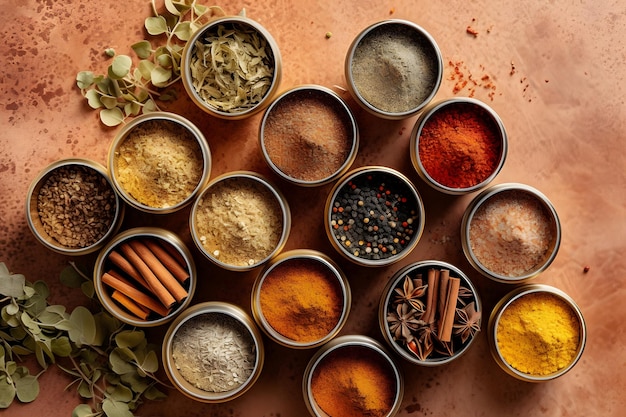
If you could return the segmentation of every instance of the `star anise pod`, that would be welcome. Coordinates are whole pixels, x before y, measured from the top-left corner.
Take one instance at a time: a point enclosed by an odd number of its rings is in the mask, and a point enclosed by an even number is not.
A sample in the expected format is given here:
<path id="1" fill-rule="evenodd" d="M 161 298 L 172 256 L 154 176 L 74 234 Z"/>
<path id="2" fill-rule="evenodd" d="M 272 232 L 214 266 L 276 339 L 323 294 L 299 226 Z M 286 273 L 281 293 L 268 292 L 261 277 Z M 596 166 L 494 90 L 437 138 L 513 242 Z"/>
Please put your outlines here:
<path id="1" fill-rule="evenodd" d="M 474 336 L 480 329 L 481 317 L 481 313 L 476 311 L 475 302 L 471 302 L 464 307 L 456 309 L 456 314 L 458 319 L 453 326 L 453 331 L 455 335 L 460 335 L 462 343 L 465 343 L 469 338 Z"/>
<path id="2" fill-rule="evenodd" d="M 415 310 L 420 313 L 424 312 L 425 306 L 423 302 L 420 298 L 423 297 L 426 291 L 427 285 L 423 284 L 421 279 L 411 279 L 407 274 L 403 282 L 402 288 L 395 288 L 394 291 L 395 292 L 394 303 L 407 303 Z"/>
<path id="3" fill-rule="evenodd" d="M 418 330 L 418 337 L 411 341 L 407 346 L 411 352 L 417 356 L 419 360 L 423 361 L 427 359 L 433 351 L 434 349 L 433 337 L 435 337 L 436 329 L 434 323 L 427 324 L 425 322 Z"/>
<path id="4" fill-rule="evenodd" d="M 395 340 L 409 342 L 415 337 L 413 333 L 415 331 L 419 328 L 421 321 L 416 316 L 417 312 L 405 303 L 397 304 L 395 311 L 388 312 L 387 317 L 387 321 L 390 331 L 394 335 Z"/>

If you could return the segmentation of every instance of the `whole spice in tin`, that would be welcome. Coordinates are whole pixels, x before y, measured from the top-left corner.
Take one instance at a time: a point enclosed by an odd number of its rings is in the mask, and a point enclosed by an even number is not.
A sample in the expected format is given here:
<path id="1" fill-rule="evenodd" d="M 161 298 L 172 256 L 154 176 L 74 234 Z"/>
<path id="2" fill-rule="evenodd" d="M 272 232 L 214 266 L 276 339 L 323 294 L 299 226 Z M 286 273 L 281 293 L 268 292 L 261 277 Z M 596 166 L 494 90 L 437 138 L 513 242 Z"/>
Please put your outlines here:
<path id="1" fill-rule="evenodd" d="M 580 324 L 573 310 L 564 300 L 553 294 L 536 292 L 524 295 L 514 301 L 504 309 L 498 322 L 496 332 L 497 345 L 503 359 L 511 366 L 521 372 L 536 376 L 548 375 L 558 371 L 570 365 L 576 356 L 580 340 Z"/>
<path id="2" fill-rule="evenodd" d="M 530 273 L 541 265 L 547 257 L 556 237 L 555 223 L 545 206 L 534 196 L 526 192 L 514 190 L 507 190 L 499 193 L 491 197 L 478 208 L 473 216 L 469 226 L 469 244 L 477 260 L 488 270 L 507 277 L 517 277 Z"/>
<path id="3" fill-rule="evenodd" d="M 196 316 L 184 322 L 176 332 L 172 340 L 172 356 L 176 369 L 185 380 L 194 386 L 204 391 L 218 393 L 225 392 L 237 389 L 249 379 L 253 372 L 256 364 L 256 349 L 254 341 L 248 329 L 234 318 L 226 314 L 218 313 L 209 313 Z"/>
<path id="4" fill-rule="evenodd" d="M 314 399 L 321 409 L 330 416 L 337 417 L 359 417 L 363 416 L 380 417 L 388 415 L 394 404 L 397 386 L 394 373 L 390 363 L 377 352 L 370 348 L 359 346 L 345 346 L 328 353 L 317 365 L 311 379 L 311 391 Z"/>
<path id="5" fill-rule="evenodd" d="M 298 258 L 283 261 L 270 270 L 263 280 L 260 290 L 260 303 L 262 314 L 272 328 L 285 337 L 298 342 L 314 342 L 327 336 L 338 324 L 342 313 L 343 305 L 342 291 L 337 276 L 328 266 L 314 259 Z"/>
<path id="6" fill-rule="evenodd" d="M 165 208 L 174 206 L 182 202 L 190 196 L 199 184 L 204 168 L 204 164 L 200 147 L 192 133 L 186 128 L 178 123 L 166 120 L 149 120 L 135 126 L 122 141 L 115 153 L 114 167 L 119 184 L 130 196 L 143 205 L 156 208 Z"/>
<path id="7" fill-rule="evenodd" d="M 353 144 L 353 133 L 352 124 L 345 107 L 341 106 L 336 99 L 323 92 L 312 90 L 297 90 L 285 96 L 273 105 L 265 120 L 262 140 L 266 153 L 273 164 L 287 176 L 304 181 L 319 181 L 329 177 L 339 171 L 347 159 Z"/>
<path id="8" fill-rule="evenodd" d="M 375 28 L 362 38 L 355 48 L 350 69 L 352 74 L 354 85 L 360 96 L 372 106 L 385 112 L 398 113 L 410 111 L 422 105 L 428 98 L 437 84 L 437 64 L 438 60 L 433 46 L 420 34 L 413 29 L 400 24 L 387 24 Z"/>
<path id="9" fill-rule="evenodd" d="M 416 198 L 407 185 L 390 175 L 376 173 L 358 175 L 340 188 L 336 194 L 336 198 L 331 205 L 330 221 L 333 237 L 337 240 L 338 244 L 355 257 L 370 260 L 377 260 L 386 259 L 399 254 L 408 247 L 416 232 L 419 222 L 419 215 L 416 210 L 418 204 Z"/>
<path id="10" fill-rule="evenodd" d="M 282 236 L 283 226 L 282 211 L 277 197 L 267 188 L 258 181 L 242 177 L 225 179 L 215 184 L 205 192 L 198 203 L 195 222 L 197 234 L 205 250 L 218 260 L 226 264 L 237 266 L 251 266 L 268 257 L 276 248 Z"/>
<path id="11" fill-rule="evenodd" d="M 496 123 L 486 110 L 471 104 L 461 103 L 452 103 L 441 107 L 428 118 L 422 127 L 418 142 L 418 153 L 421 164 L 428 175 L 439 184 L 452 188 L 467 188 L 480 184 L 495 172 L 499 164 L 502 151 L 502 142 L 500 132 Z"/>
<path id="12" fill-rule="evenodd" d="M 36 196 L 37 210 L 44 232 L 50 237 L 65 247 L 72 249 L 85 248 L 98 242 L 110 229 L 113 223 L 116 209 L 115 192 L 104 176 L 90 167 L 79 165 L 66 165 L 53 170 L 44 181 Z"/>

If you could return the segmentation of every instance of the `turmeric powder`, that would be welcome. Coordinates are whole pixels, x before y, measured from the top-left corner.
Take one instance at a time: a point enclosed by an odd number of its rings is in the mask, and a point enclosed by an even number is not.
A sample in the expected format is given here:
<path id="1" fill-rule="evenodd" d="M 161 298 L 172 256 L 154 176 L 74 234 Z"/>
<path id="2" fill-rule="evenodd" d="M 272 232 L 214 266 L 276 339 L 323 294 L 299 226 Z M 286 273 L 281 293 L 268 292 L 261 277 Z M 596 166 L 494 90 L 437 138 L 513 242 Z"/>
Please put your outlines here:
<path id="1" fill-rule="evenodd" d="M 571 364 L 577 354 L 580 338 L 580 324 L 572 308 L 558 296 L 547 293 L 531 293 L 514 300 L 503 312 L 497 325 L 496 336 L 497 344 L 503 359 L 511 366 L 521 372 L 535 376 L 545 376 L 561 370 Z"/>

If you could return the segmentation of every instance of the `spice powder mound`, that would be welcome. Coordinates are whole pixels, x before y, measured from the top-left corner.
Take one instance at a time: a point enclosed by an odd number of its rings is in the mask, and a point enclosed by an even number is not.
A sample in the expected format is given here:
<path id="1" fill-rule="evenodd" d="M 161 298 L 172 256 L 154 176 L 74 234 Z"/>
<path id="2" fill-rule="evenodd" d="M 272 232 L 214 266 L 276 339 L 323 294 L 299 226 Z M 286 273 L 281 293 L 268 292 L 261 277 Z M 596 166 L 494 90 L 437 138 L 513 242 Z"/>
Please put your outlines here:
<path id="1" fill-rule="evenodd" d="M 256 351 L 255 344 L 249 331 L 245 326 L 229 315 L 218 313 L 211 313 L 197 316 L 188 320 L 177 330 L 172 343 L 172 357 L 177 370 L 187 382 L 204 391 L 218 393 L 230 391 L 236 389 L 246 382 L 252 374 L 256 363 Z"/>
<path id="2" fill-rule="evenodd" d="M 218 260 L 226 264 L 237 266 L 251 266 L 268 257 L 279 244 L 283 229 L 282 209 L 275 195 L 258 181 L 246 178 L 227 178 L 215 184 L 205 192 L 198 203 L 195 221 L 197 234 L 204 249 Z"/>
<path id="3" fill-rule="evenodd" d="M 268 114 L 263 131 L 263 145 L 270 160 L 278 169 L 288 176 L 303 181 L 319 181 L 329 177 L 339 171 L 347 159 L 353 144 L 352 138 L 353 134 L 352 124 L 346 110 L 333 98 L 322 92 L 301 90 L 291 93 L 276 103 Z"/>
<path id="4" fill-rule="evenodd" d="M 477 260 L 488 270 L 507 277 L 517 277 L 531 272 L 540 266 L 545 260 L 554 244 L 556 234 L 555 223 L 542 203 L 533 196 L 525 192 L 512 190 L 499 193 L 490 198 L 479 207 L 472 219 L 469 226 L 469 244 Z"/>
<path id="5" fill-rule="evenodd" d="M 192 194 L 200 182 L 203 172 L 204 164 L 200 147 L 192 133 L 183 126 L 175 122 L 164 120 L 151 120 L 142 123 L 133 128 L 117 149 L 114 168 L 121 187 L 133 198 L 140 203 L 150 207 L 159 208 L 165 208 L 174 206 L 182 202 Z"/>

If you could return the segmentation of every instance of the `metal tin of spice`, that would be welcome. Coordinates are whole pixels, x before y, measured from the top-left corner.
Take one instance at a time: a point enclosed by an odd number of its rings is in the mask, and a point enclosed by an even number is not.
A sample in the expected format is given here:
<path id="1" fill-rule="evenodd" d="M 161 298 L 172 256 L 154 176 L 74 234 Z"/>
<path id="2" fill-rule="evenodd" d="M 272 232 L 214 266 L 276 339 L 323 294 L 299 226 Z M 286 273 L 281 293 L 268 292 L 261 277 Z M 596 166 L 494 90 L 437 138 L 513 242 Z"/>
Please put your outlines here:
<path id="1" fill-rule="evenodd" d="M 78 158 L 70 158 L 56 161 L 43 169 L 31 183 L 26 198 L 26 218 L 28 226 L 37 240 L 50 250 L 62 254 L 73 256 L 85 255 L 99 250 L 118 231 L 124 216 L 125 208 L 104 166 L 90 159 Z"/>
<path id="2" fill-rule="evenodd" d="M 247 313 L 237 306 L 229 303 L 215 301 L 197 304 L 187 309 L 171 323 L 164 337 L 162 353 L 162 359 L 166 373 L 171 382 L 181 393 L 197 401 L 208 403 L 219 403 L 232 400 L 242 395 L 252 387 L 259 377 L 263 367 L 265 352 L 261 333 Z M 184 343 L 183 337 L 192 339 L 193 347 L 189 360 L 185 360 Z M 193 370 L 194 365 L 201 360 L 203 369 Z M 219 332 L 221 337 L 210 337 L 214 332 Z M 193 369 L 183 369 L 180 360 L 185 361 L 185 367 Z M 216 373 L 212 380 L 208 378 L 211 373 Z M 185 371 L 197 371 L 197 375 Z M 208 381 L 213 385 L 203 386 Z M 181 348 L 177 348 L 177 343 L 181 343 Z"/>
<path id="3" fill-rule="evenodd" d="M 135 118 L 119 130 L 110 146 L 108 157 L 108 166 L 114 186 L 122 198 L 131 206 L 141 211 L 153 214 L 167 214 L 177 211 L 191 203 L 199 191 L 209 180 L 212 164 L 210 148 L 204 134 L 191 121 L 177 114 L 166 112 L 152 112 Z"/>
<path id="4" fill-rule="evenodd" d="M 143 327 L 154 327 L 168 322 L 190 305 L 196 288 L 197 280 L 196 266 L 192 254 L 179 236 L 170 231 L 155 227 L 136 227 L 122 232 L 115 236 L 99 253 L 94 266 L 93 279 L 95 292 L 103 307 L 117 319 L 132 326 Z M 175 294 L 175 301 L 166 307 L 157 294 L 156 286 L 144 277 L 151 272 L 170 294 Z M 133 259 L 126 251 L 131 244 L 133 251 L 148 269 L 143 269 L 135 263 L 137 258 Z M 136 245 L 138 242 L 150 251 L 147 256 L 139 252 Z M 163 267 L 167 272 L 157 271 L 151 262 L 156 258 L 160 262 L 155 262 L 159 268 Z M 172 258 L 182 270 L 180 276 L 172 263 Z M 176 294 L 177 282 L 184 291 L 180 295 Z M 166 279 L 175 280 L 176 282 L 165 282 L 162 274 L 167 275 Z"/>
<path id="5" fill-rule="evenodd" d="M 269 32 L 259 23 L 244 16 L 228 16 L 212 20 L 197 30 L 187 42 L 182 52 L 181 67 L 181 76 L 184 87 L 192 101 L 201 109 L 218 118 L 234 120 L 250 117 L 268 106 L 279 87 L 282 73 L 282 61 L 278 45 Z M 210 63 L 219 61 L 211 57 L 213 52 L 218 55 L 220 64 L 213 66 Z M 230 48 L 229 43 L 237 44 Z M 236 32 L 241 36 L 233 36 Z M 238 68 L 236 73 L 232 68 Z M 214 43 L 217 47 L 211 48 Z"/>
<path id="6" fill-rule="evenodd" d="M 350 109 L 341 97 L 328 88 L 316 85 L 303 85 L 284 92 L 275 100 L 265 112 L 261 124 L 259 136 L 261 148 L 265 161 L 275 173 L 285 180 L 297 185 L 306 186 L 319 186 L 333 181 L 346 172 L 354 161 L 358 150 L 359 136 L 357 123 Z"/>
<path id="7" fill-rule="evenodd" d="M 199 195 L 192 207 L 189 220 L 191 235 L 196 246 L 205 257 L 222 268 L 234 271 L 247 271 L 261 266 L 280 253 L 288 238 L 291 226 L 291 213 L 287 200 L 277 187 L 262 175 L 249 171 L 235 171 L 220 175 L 211 181 Z"/>
<path id="8" fill-rule="evenodd" d="M 505 162 L 508 151 L 508 137 L 502 121 L 496 112 L 486 104 L 476 99 L 459 97 L 439 101 L 426 107 L 416 122 L 411 134 L 410 149 L 411 161 L 419 176 L 431 187 L 446 194 L 461 195 L 477 191 L 487 186 L 500 172 Z"/>
<path id="9" fill-rule="evenodd" d="M 357 264 L 365 266 L 384 266 L 397 262 L 409 254 L 417 244 L 423 232 L 425 221 L 425 212 L 420 194 L 408 178 L 401 173 L 391 168 L 380 166 L 364 166 L 348 172 L 335 184 L 328 197 L 325 207 L 325 228 L 329 239 L 334 248 L 347 259 Z"/>
<path id="10" fill-rule="evenodd" d="M 528 281 L 547 269 L 557 255 L 561 239 L 561 226 L 556 210 L 548 198 L 538 190 L 528 185 L 516 183 L 505 183 L 490 187 L 479 194 L 472 200 L 466 209 L 461 222 L 461 233 L 462 245 L 465 256 L 475 269 L 485 276 L 498 282 L 516 284 Z"/>
<path id="11" fill-rule="evenodd" d="M 481 330 L 482 308 L 480 297 L 475 287 L 467 275 L 457 267 L 446 262 L 434 260 L 424 260 L 407 265 L 399 270 L 391 277 L 382 293 L 379 305 L 378 317 L 380 329 L 385 340 L 394 352 L 410 363 L 425 366 L 438 366 L 447 364 L 457 359 L 467 352 L 476 339 L 476 334 Z M 448 327 L 448 337 L 444 338 L 444 327 Z M 455 286 L 451 283 L 454 279 L 458 280 Z M 436 274 L 429 275 L 429 271 L 436 271 Z M 448 324 L 444 323 L 449 318 Z"/>
<path id="12" fill-rule="evenodd" d="M 268 337 L 283 346 L 300 349 L 317 347 L 329 341 L 339 333 L 348 318 L 351 302 L 351 292 L 347 278 L 341 269 L 331 258 L 320 252 L 308 249 L 299 249 L 282 253 L 270 261 L 258 275 L 252 290 L 252 311 L 254 319 Z"/>
<path id="13" fill-rule="evenodd" d="M 323 409 L 333 404 L 323 404 L 322 397 L 334 397 L 344 411 L 346 416 L 369 415 L 383 417 L 390 417 L 396 415 L 400 409 L 404 392 L 404 381 L 401 371 L 387 350 L 377 341 L 367 336 L 359 335 L 343 335 L 332 340 L 320 348 L 309 361 L 304 373 L 302 387 L 306 406 L 313 417 L 327 417 L 334 414 Z M 353 374 L 359 381 L 352 379 L 349 387 L 343 385 L 341 376 L 344 372 L 347 376 Z M 325 385 L 327 392 L 321 393 L 316 385 Z M 323 379 L 333 378 L 332 382 L 323 384 Z M 385 408 L 371 409 L 377 403 Z M 377 398 L 364 398 L 373 394 Z M 366 369 L 358 369 L 363 365 Z M 346 358 L 349 363 L 343 363 Z M 344 404 L 347 400 L 351 404 Z M 315 398 L 319 393 L 319 399 Z"/>
<path id="14" fill-rule="evenodd" d="M 398 19 L 390 19 L 378 22 L 364 29 L 353 41 L 346 56 L 344 68 L 348 89 L 355 100 L 363 109 L 376 116 L 387 119 L 404 119 L 415 115 L 434 98 L 442 81 L 443 73 L 443 62 L 440 50 L 433 37 L 421 27 L 412 22 Z"/>
<path id="15" fill-rule="evenodd" d="M 569 372 L 576 364 L 582 356 L 586 343 L 586 324 L 581 310 L 572 298 L 562 290 L 548 285 L 540 284 L 525 284 L 509 292 L 496 304 L 489 317 L 488 330 L 488 340 L 491 354 L 498 365 L 508 374 L 520 380 L 528 382 L 543 382 L 555 379 Z M 503 341 L 499 341 L 499 328 L 504 315 L 527 296 L 530 298 L 535 296 L 542 297 L 546 300 L 553 298 L 556 306 L 560 306 L 558 311 L 564 315 L 556 319 L 540 312 L 536 313 L 541 316 L 535 318 L 540 325 L 540 330 L 530 330 L 524 335 L 522 326 L 506 325 L 508 330 L 518 333 L 513 350 L 523 357 L 527 355 L 534 358 L 541 357 L 542 366 L 549 370 L 549 366 L 554 366 L 554 371 L 541 375 L 536 375 L 518 370 L 521 366 L 509 363 L 503 351 L 504 347 Z M 564 334 L 558 332 L 573 330 L 573 349 L 565 349 L 568 342 Z M 525 351 L 524 346 L 527 342 L 533 351 Z M 524 314 L 524 310 L 518 310 L 516 314 Z M 532 321 L 526 317 L 525 322 Z M 571 329 L 566 328 L 571 325 Z"/>

